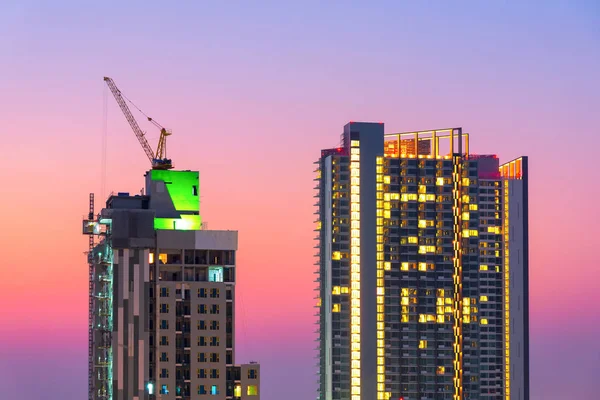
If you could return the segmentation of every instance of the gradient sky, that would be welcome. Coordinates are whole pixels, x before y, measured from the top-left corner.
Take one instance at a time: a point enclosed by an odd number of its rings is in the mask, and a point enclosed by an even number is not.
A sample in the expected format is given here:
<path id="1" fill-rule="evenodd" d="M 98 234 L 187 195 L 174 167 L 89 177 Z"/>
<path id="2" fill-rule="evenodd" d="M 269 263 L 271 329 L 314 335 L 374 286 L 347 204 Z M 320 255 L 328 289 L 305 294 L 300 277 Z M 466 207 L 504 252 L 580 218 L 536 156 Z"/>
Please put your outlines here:
<path id="1" fill-rule="evenodd" d="M 174 133 L 167 146 L 177 168 L 201 171 L 201 213 L 211 229 L 239 229 L 240 235 L 237 323 L 237 361 L 261 361 L 263 400 L 312 400 L 316 386 L 313 283 L 313 171 L 320 149 L 337 145 L 343 125 L 349 121 L 384 121 L 388 132 L 461 126 L 471 134 L 471 151 L 497 154 L 503 160 L 530 155 L 531 333 L 532 399 L 595 399 L 600 391 L 600 288 L 598 158 L 600 142 L 600 6 L 598 1 L 493 1 L 380 1 L 376 7 L 353 2 L 228 2 L 229 7 L 206 2 L 102 1 L 98 2 L 2 0 L 0 6 L 0 146 L 3 166 L 0 170 L 0 396 L 3 400 L 84 399 L 87 391 L 87 238 L 80 234 L 81 218 L 86 214 L 89 191 L 103 199 L 111 191 L 140 191 L 149 163 L 111 96 L 108 101 L 105 191 L 101 193 L 104 91 L 103 75 L 111 76 L 127 96 Z M 151 126 L 142 123 L 154 145 L 158 136 Z"/>

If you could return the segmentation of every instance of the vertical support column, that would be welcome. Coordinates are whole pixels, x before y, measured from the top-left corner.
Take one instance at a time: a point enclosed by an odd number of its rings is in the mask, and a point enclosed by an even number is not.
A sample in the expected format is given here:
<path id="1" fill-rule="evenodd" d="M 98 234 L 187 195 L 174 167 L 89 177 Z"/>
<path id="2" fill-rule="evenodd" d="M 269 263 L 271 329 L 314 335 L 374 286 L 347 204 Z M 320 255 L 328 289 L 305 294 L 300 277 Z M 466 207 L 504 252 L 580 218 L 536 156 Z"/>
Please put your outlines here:
<path id="1" fill-rule="evenodd" d="M 384 282 L 384 251 L 383 218 L 390 218 L 389 201 L 387 203 L 387 212 L 385 208 L 383 184 L 389 183 L 389 176 L 384 179 L 384 157 L 379 155 L 376 159 L 376 181 L 377 185 L 376 198 L 376 239 L 377 245 L 376 256 L 377 284 L 376 283 L 377 308 L 377 400 L 382 400 L 387 399 L 386 395 L 385 380 L 385 326 L 384 299 L 385 295 Z"/>
<path id="2" fill-rule="evenodd" d="M 454 338 L 453 349 L 454 391 L 453 400 L 463 400 L 463 374 L 462 365 L 463 361 L 462 356 L 463 347 L 462 316 L 462 209 L 462 168 L 463 160 L 461 155 L 453 155 L 453 199 L 454 255 L 453 260 L 454 268 L 453 279 L 454 289 L 453 300 L 454 308 L 453 312 L 454 316 L 453 331 Z M 452 135 L 452 144 L 454 135 L 454 132 Z"/>
<path id="3" fill-rule="evenodd" d="M 504 308 L 504 368 L 505 396 L 505 400 L 510 400 L 510 370 L 511 366 L 510 359 L 510 240 L 509 199 L 509 178 L 503 178 L 503 201 L 504 211 L 503 215 L 504 257 L 504 294 L 503 298 Z"/>
<path id="4" fill-rule="evenodd" d="M 415 132 L 415 136 L 414 140 L 415 150 L 414 155 L 415 153 L 415 158 L 418 158 L 419 153 L 418 149 L 419 139 L 419 132 Z"/>
<path id="5" fill-rule="evenodd" d="M 360 231 L 361 216 L 360 201 L 360 140 L 351 140 L 350 147 L 351 165 L 350 163 L 351 186 L 351 244 L 350 248 L 351 252 L 351 314 L 351 320 L 350 324 L 351 330 L 351 400 L 361 400 L 361 315 L 360 310 L 361 294 Z"/>

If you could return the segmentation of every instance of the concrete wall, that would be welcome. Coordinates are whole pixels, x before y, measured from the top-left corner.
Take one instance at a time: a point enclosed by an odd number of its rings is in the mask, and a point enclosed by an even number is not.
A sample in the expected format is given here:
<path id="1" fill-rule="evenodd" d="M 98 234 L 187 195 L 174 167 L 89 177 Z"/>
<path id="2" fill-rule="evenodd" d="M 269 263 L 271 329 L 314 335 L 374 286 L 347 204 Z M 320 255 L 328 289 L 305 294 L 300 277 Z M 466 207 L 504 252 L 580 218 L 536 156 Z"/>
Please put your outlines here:
<path id="1" fill-rule="evenodd" d="M 509 256 L 510 274 L 510 338 L 511 400 L 529 400 L 529 321 L 528 298 L 529 294 L 528 283 L 528 210 L 527 176 L 526 169 L 527 164 L 525 159 L 525 169 L 524 180 L 509 180 L 509 216 L 510 252 Z"/>
<path id="2" fill-rule="evenodd" d="M 147 319 L 148 313 L 146 308 L 149 283 L 148 249 L 114 249 L 113 278 L 113 314 L 114 318 L 112 343 L 113 351 L 113 391 L 115 400 L 123 400 L 130 399 L 139 400 L 148 398 L 145 386 L 148 381 L 147 361 L 149 332 Z"/>
<path id="3" fill-rule="evenodd" d="M 260 365 L 255 363 L 253 364 L 243 364 L 240 366 L 241 370 L 241 383 L 242 393 L 241 400 L 260 400 Z M 255 386 L 258 394 L 256 395 L 249 395 L 248 390 L 249 386 Z M 251 378 L 249 373 L 252 369 L 256 374 L 256 378 Z"/>
<path id="4" fill-rule="evenodd" d="M 238 246 L 238 231 L 232 231 L 205 230 L 193 231 L 157 230 L 156 235 L 157 241 L 162 249 L 196 249 L 219 250 L 237 250 Z"/>

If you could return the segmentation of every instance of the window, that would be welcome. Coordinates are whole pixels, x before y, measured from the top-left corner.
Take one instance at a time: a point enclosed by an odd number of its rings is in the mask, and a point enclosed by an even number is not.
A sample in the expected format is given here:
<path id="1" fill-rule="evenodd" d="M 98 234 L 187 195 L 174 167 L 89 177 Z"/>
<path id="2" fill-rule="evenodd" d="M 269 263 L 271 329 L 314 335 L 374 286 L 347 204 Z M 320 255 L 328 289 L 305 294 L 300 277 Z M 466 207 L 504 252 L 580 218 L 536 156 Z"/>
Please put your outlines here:
<path id="1" fill-rule="evenodd" d="M 169 329 L 169 325 L 168 320 L 161 320 L 160 330 L 161 329 Z"/>
<path id="2" fill-rule="evenodd" d="M 161 304 L 160 307 L 160 312 L 163 313 L 168 313 L 169 311 L 169 305 L 167 304 Z"/>
<path id="3" fill-rule="evenodd" d="M 207 345 L 206 338 L 202 336 L 200 336 L 199 338 L 198 336 L 197 342 L 198 346 L 205 346 Z"/>
<path id="4" fill-rule="evenodd" d="M 162 371 L 161 372 L 160 377 L 163 378 L 168 378 L 169 374 L 168 371 L 169 370 L 164 368 L 160 370 Z"/>
<path id="5" fill-rule="evenodd" d="M 169 288 L 165 287 L 164 287 L 160 289 L 160 297 L 169 297 Z"/>
<path id="6" fill-rule="evenodd" d="M 199 330 L 205 330 L 207 329 L 206 322 L 207 321 L 201 320 L 197 322 L 197 326 Z"/>
<path id="7" fill-rule="evenodd" d="M 211 306 L 210 313 L 213 314 L 219 314 L 219 305 L 215 304 L 214 304 L 212 305 Z"/>
<path id="8" fill-rule="evenodd" d="M 211 388 L 211 393 L 209 394 L 213 395 L 217 395 L 219 394 L 218 385 L 212 385 Z"/>
<path id="9" fill-rule="evenodd" d="M 166 362 L 170 359 L 168 359 L 168 354 L 166 352 L 162 352 L 161 354 L 160 361 L 165 362 Z"/>
<path id="10" fill-rule="evenodd" d="M 198 394 L 202 395 L 207 394 L 207 393 L 205 385 L 199 385 L 198 388 Z"/>
<path id="11" fill-rule="evenodd" d="M 202 314 L 206 314 L 207 312 L 207 305 L 203 304 L 199 304 L 201 305 L 198 305 L 198 313 Z"/>
<path id="12" fill-rule="evenodd" d="M 164 345 L 169 345 L 169 341 L 167 336 L 161 336 L 161 338 L 160 345 L 166 346 Z"/>
<path id="13" fill-rule="evenodd" d="M 219 330 L 219 321 L 211 321 L 210 329 L 213 330 Z"/>
<path id="14" fill-rule="evenodd" d="M 206 353 L 198 353 L 198 357 L 197 358 L 198 362 L 207 362 L 207 358 Z"/>
<path id="15" fill-rule="evenodd" d="M 197 377 L 200 378 L 206 378 L 207 376 L 206 369 L 198 369 L 197 372 Z"/>
<path id="16" fill-rule="evenodd" d="M 219 358 L 219 353 L 211 353 L 210 360 L 210 362 L 214 363 L 219 362 L 220 356 Z"/>
<path id="17" fill-rule="evenodd" d="M 198 190 L 197 185 L 193 185 L 192 188 L 192 195 L 194 196 L 198 196 Z"/>
<path id="18" fill-rule="evenodd" d="M 198 297 L 201 298 L 206 298 L 207 296 L 207 290 L 205 288 L 202 288 L 198 289 Z"/>
<path id="19" fill-rule="evenodd" d="M 217 337 L 211 337 L 210 344 L 210 346 L 217 347 L 215 346 L 219 346 L 219 338 Z"/>
<path id="20" fill-rule="evenodd" d="M 258 376 L 257 371 L 256 369 L 249 369 L 248 372 L 248 378 L 251 379 L 257 379 Z"/>
<path id="21" fill-rule="evenodd" d="M 220 292 L 218 288 L 212 288 L 210 291 L 210 297 L 213 298 L 218 298 L 220 294 Z"/>
<path id="22" fill-rule="evenodd" d="M 242 390 L 241 389 L 241 384 L 240 386 L 239 384 L 235 386 L 234 391 L 234 397 L 241 397 Z"/>
<path id="23" fill-rule="evenodd" d="M 211 379 L 215 379 L 219 378 L 219 370 L 217 369 L 211 369 L 210 377 Z"/>
<path id="24" fill-rule="evenodd" d="M 209 267 L 208 272 L 208 278 L 209 282 L 223 282 L 223 267 Z"/>
<path id="25" fill-rule="evenodd" d="M 160 393 L 163 394 L 169 394 L 168 385 L 163 385 L 162 384 Z"/>
<path id="26" fill-rule="evenodd" d="M 247 395 L 250 396 L 257 396 L 258 394 L 258 390 L 257 385 L 249 385 L 247 388 Z"/>

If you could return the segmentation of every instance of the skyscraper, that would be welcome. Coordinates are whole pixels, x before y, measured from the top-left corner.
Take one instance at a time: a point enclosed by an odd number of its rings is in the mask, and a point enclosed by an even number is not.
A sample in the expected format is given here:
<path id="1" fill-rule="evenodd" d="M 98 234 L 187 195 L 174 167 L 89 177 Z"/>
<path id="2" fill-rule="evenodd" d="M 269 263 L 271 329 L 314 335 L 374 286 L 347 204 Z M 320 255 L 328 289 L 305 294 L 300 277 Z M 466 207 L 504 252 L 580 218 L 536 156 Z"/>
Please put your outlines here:
<path id="1" fill-rule="evenodd" d="M 90 266 L 89 400 L 250 399 L 259 399 L 260 366 L 255 363 L 235 365 L 235 299 L 237 231 L 214 231 L 203 229 L 199 212 L 199 173 L 194 171 L 152 170 L 146 173 L 146 194 L 132 195 L 121 193 L 109 197 L 104 208 L 97 216 L 94 211 L 94 198 L 91 194 L 88 219 L 83 221 L 83 232 L 91 237 L 88 257 Z"/>
<path id="2" fill-rule="evenodd" d="M 383 123 L 349 123 L 344 128 L 340 147 L 323 150 L 317 164 L 317 222 L 318 242 L 319 376 L 319 400 L 432 399 L 464 399 L 529 400 L 528 281 L 528 162 L 525 156 L 501 165 L 496 155 L 476 155 L 469 152 L 469 135 L 458 128 L 385 135 Z"/>

